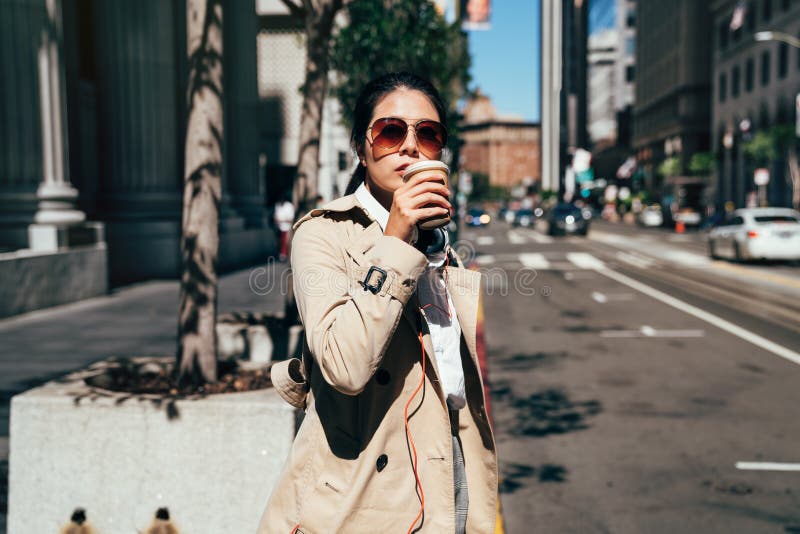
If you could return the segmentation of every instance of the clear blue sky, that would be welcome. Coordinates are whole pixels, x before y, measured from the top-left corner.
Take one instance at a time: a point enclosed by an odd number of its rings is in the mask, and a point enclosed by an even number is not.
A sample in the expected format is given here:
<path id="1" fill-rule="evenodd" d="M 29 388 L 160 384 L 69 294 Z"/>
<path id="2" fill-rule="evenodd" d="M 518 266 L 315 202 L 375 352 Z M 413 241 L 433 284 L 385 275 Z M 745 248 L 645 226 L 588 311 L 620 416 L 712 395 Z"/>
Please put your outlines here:
<path id="1" fill-rule="evenodd" d="M 540 0 L 492 0 L 491 29 L 486 31 L 469 31 L 469 47 L 472 60 L 471 73 L 472 77 L 471 88 L 479 87 L 483 93 L 490 97 L 499 114 L 518 116 L 529 121 L 540 122 Z"/>
<path id="2" fill-rule="evenodd" d="M 499 114 L 519 116 L 528 121 L 540 122 L 540 88 L 541 84 L 540 53 L 540 0 L 492 0 L 491 29 L 487 31 L 469 31 L 469 46 L 472 59 L 472 88 L 478 87 L 491 98 Z M 590 0 L 589 21 L 590 32 L 614 26 L 614 0 Z"/>

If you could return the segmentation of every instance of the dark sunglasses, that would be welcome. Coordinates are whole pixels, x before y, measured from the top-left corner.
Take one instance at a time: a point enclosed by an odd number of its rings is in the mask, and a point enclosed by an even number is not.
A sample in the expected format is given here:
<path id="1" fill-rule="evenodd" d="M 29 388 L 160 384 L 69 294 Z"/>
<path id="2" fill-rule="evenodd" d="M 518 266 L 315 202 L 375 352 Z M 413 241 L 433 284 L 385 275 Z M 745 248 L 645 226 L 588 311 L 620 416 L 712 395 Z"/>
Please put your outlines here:
<path id="1" fill-rule="evenodd" d="M 373 148 L 388 150 L 396 147 L 403 143 L 408 133 L 409 126 L 413 126 L 417 143 L 420 151 L 428 157 L 433 159 L 439 156 L 447 141 L 447 132 L 444 126 L 436 121 L 424 119 L 412 124 L 407 123 L 404 119 L 393 117 L 379 118 L 367 129 L 372 131 Z"/>

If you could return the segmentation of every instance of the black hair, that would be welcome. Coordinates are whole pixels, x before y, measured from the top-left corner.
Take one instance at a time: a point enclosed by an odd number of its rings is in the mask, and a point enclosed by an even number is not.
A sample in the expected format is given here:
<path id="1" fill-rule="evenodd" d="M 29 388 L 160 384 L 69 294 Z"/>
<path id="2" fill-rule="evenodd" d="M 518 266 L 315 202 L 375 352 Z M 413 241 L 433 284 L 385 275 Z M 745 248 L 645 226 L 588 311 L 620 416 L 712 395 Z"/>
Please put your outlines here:
<path id="1" fill-rule="evenodd" d="M 386 95 L 400 88 L 405 88 L 422 92 L 431 102 L 439 114 L 439 120 L 447 129 L 446 114 L 446 106 L 438 92 L 431 82 L 414 74 L 407 72 L 393 72 L 376 77 L 365 85 L 358 98 L 353 113 L 353 126 L 351 132 L 351 147 L 357 154 L 366 142 L 366 132 L 377 104 Z M 345 189 L 345 195 L 353 194 L 366 177 L 366 167 L 359 162 Z"/>

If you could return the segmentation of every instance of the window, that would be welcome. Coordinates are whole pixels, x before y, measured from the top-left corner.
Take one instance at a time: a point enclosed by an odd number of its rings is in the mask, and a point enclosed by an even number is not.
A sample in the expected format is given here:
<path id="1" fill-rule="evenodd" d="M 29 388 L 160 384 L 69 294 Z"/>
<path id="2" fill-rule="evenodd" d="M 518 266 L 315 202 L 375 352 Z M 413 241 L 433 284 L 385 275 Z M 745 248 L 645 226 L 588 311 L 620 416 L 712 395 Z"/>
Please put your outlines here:
<path id="1" fill-rule="evenodd" d="M 779 43 L 778 56 L 778 75 L 781 79 L 785 78 L 788 72 L 789 53 L 788 44 L 784 42 Z"/>
<path id="2" fill-rule="evenodd" d="M 627 12 L 626 21 L 626 27 L 631 28 L 635 27 L 636 16 L 635 15 L 635 10 L 631 8 L 629 8 Z"/>
<path id="3" fill-rule="evenodd" d="M 772 16 L 772 0 L 763 0 L 763 4 L 762 19 L 764 21 L 769 21 Z"/>
<path id="4" fill-rule="evenodd" d="M 631 55 L 635 55 L 635 41 L 633 37 L 630 37 L 626 38 L 625 48 L 626 54 Z"/>
<path id="5" fill-rule="evenodd" d="M 718 96 L 720 104 L 725 101 L 727 97 L 727 77 L 725 73 L 720 73 L 719 78 L 718 90 L 720 91 Z"/>
<path id="6" fill-rule="evenodd" d="M 740 79 L 741 77 L 740 68 L 738 65 L 733 67 L 732 71 L 731 88 L 731 94 L 732 98 L 738 98 L 740 91 Z"/>
<path id="7" fill-rule="evenodd" d="M 627 65 L 625 71 L 625 76 L 626 82 L 633 82 L 635 77 L 635 67 L 632 65 Z"/>
<path id="8" fill-rule="evenodd" d="M 728 47 L 729 28 L 728 24 L 725 20 L 720 24 L 719 31 L 719 46 L 720 50 L 724 50 Z"/>
<path id="9" fill-rule="evenodd" d="M 761 65 L 761 85 L 764 86 L 768 85 L 770 81 L 770 55 L 769 51 L 762 52 Z"/>
<path id="10" fill-rule="evenodd" d="M 745 91 L 749 93 L 753 90 L 754 80 L 754 62 L 753 58 L 748 58 L 746 62 L 745 71 Z"/>

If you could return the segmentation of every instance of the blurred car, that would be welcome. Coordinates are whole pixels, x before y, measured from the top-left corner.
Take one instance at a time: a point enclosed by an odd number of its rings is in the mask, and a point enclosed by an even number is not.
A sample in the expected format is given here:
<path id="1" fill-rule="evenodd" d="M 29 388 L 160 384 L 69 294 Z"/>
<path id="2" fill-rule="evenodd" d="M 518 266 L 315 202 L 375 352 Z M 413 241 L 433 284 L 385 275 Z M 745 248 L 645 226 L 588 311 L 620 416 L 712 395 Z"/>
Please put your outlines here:
<path id="1" fill-rule="evenodd" d="M 661 207 L 657 205 L 652 205 L 644 208 L 639 214 L 636 221 L 641 225 L 647 227 L 659 227 L 663 225 L 664 219 Z"/>
<path id="2" fill-rule="evenodd" d="M 570 203 L 559 203 L 553 207 L 547 215 L 548 227 L 548 235 L 554 236 L 558 235 L 574 234 L 587 235 L 592 215 L 591 210 L 587 209 L 582 209 Z"/>
<path id="3" fill-rule="evenodd" d="M 698 226 L 702 223 L 702 218 L 701 214 L 697 211 L 693 209 L 689 208 L 682 208 L 673 214 L 673 221 L 677 223 L 678 222 L 682 222 L 686 226 Z"/>
<path id="4" fill-rule="evenodd" d="M 488 225 L 491 221 L 491 217 L 484 209 L 480 208 L 473 207 L 468 209 L 465 218 L 465 223 L 469 226 L 474 226 L 476 227 Z"/>
<path id="5" fill-rule="evenodd" d="M 506 204 L 501 206 L 498 212 L 497 217 L 499 220 L 503 220 L 507 223 L 511 224 L 514 219 L 516 211 L 512 209 Z"/>
<path id="6" fill-rule="evenodd" d="M 544 212 L 540 207 L 533 209 L 525 208 L 517 211 L 513 219 L 512 225 L 516 227 L 533 227 L 537 219 L 541 218 Z"/>
<path id="7" fill-rule="evenodd" d="M 786 208 L 745 208 L 734 211 L 731 217 L 713 228 L 708 235 L 709 255 L 713 258 L 727 257 L 739 261 L 753 259 L 767 259 L 796 260 L 800 259 L 800 212 Z"/>

